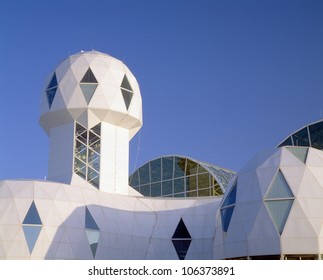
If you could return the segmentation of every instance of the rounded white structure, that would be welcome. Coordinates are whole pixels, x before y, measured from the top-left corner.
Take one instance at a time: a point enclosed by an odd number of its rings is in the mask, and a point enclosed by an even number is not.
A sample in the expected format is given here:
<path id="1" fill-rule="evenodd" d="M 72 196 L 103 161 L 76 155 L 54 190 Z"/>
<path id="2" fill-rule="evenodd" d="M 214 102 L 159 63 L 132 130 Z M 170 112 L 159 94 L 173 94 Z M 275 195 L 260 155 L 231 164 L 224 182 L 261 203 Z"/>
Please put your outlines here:
<path id="1" fill-rule="evenodd" d="M 48 179 L 74 185 L 90 184 L 101 190 L 115 193 L 128 194 L 128 181 L 129 141 L 142 126 L 142 104 L 139 86 L 136 79 L 129 69 L 121 61 L 110 56 L 96 51 L 89 52 L 81 52 L 71 56 L 59 64 L 48 77 L 41 101 L 41 110 L 40 123 L 50 138 L 50 149 Z"/>
<path id="2" fill-rule="evenodd" d="M 320 259 L 323 252 L 323 221 L 322 217 L 323 209 L 323 152 L 314 148 L 300 147 L 284 147 L 265 154 L 258 155 L 237 174 L 236 178 L 232 180 L 231 185 L 227 190 L 218 212 L 216 233 L 215 237 L 214 254 L 215 259 L 236 259 L 240 258 L 259 259 Z"/>

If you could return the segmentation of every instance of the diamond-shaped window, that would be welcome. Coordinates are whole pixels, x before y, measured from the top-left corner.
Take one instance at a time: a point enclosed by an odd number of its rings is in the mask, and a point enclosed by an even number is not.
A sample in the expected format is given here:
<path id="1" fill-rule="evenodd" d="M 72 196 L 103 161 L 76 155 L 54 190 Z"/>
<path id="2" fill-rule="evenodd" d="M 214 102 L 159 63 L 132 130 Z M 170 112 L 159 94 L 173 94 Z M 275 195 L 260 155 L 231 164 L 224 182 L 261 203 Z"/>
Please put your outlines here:
<path id="1" fill-rule="evenodd" d="M 294 196 L 282 172 L 279 170 L 265 197 L 265 203 L 272 219 L 279 233 L 281 234 L 284 228 L 286 222 L 294 200 Z"/>
<path id="2" fill-rule="evenodd" d="M 172 240 L 173 245 L 177 253 L 178 257 L 180 260 L 184 260 L 186 256 L 188 250 L 192 239 L 190 234 L 189 233 L 185 224 L 181 218 L 179 223 L 173 235 Z"/>
<path id="3" fill-rule="evenodd" d="M 51 109 L 52 104 L 54 100 L 58 86 L 56 75 L 55 71 L 50 82 L 46 89 L 46 93 L 49 107 Z"/>
<path id="4" fill-rule="evenodd" d="M 126 75 L 125 75 L 121 84 L 121 90 L 122 94 L 127 110 L 129 109 L 130 104 L 132 100 L 133 94 L 133 90 Z"/>
<path id="5" fill-rule="evenodd" d="M 94 257 L 95 257 L 97 249 L 100 234 L 100 230 L 98 226 L 90 212 L 86 206 L 85 217 L 85 230 L 88 240 L 93 256 Z"/>
<path id="6" fill-rule="evenodd" d="M 24 233 L 30 253 L 32 253 L 32 252 L 42 228 L 42 222 L 41 220 L 35 204 L 33 201 L 26 215 L 22 224 L 23 229 Z"/>
<path id="7" fill-rule="evenodd" d="M 87 104 L 89 104 L 98 85 L 97 79 L 95 77 L 91 69 L 92 68 L 89 68 L 83 77 L 80 82 L 80 87 L 84 96 L 85 100 L 86 100 Z"/>

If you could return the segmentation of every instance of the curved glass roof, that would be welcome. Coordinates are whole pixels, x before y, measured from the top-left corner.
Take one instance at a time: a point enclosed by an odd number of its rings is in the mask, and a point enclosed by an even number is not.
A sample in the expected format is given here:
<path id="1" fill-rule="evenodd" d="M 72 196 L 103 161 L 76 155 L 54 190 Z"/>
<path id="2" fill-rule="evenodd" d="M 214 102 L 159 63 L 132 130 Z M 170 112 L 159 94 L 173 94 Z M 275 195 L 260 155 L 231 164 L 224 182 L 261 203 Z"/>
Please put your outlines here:
<path id="1" fill-rule="evenodd" d="M 318 149 L 323 150 L 323 119 L 320 120 L 315 122 L 307 125 L 298 130 L 287 137 L 280 143 L 276 146 L 278 147 L 287 146 L 299 146 L 312 147 Z"/>
<path id="2" fill-rule="evenodd" d="M 223 195 L 228 184 L 235 172 L 218 166 L 202 162 L 186 157 L 172 155 L 170 156 L 164 156 L 153 160 L 145 164 L 136 170 L 129 178 L 129 185 L 144 196 L 153 197 L 194 197 L 217 196 Z"/>

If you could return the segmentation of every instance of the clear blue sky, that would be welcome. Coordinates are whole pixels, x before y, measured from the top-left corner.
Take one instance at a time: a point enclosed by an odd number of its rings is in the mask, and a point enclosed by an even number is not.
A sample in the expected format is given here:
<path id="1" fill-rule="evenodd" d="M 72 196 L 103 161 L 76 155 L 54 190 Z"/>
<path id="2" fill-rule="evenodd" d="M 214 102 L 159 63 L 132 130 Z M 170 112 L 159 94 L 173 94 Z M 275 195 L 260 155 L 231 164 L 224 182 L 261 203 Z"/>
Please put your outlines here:
<path id="1" fill-rule="evenodd" d="M 0 19 L 0 58 L 1 108 L 0 112 L 1 130 L 0 145 L 1 149 L 0 178 L 43 178 L 47 173 L 48 139 L 38 124 L 40 98 L 46 77 L 59 61 L 81 50 L 96 50 L 107 53 L 124 61 L 133 72 L 140 84 L 143 101 L 144 124 L 141 133 L 137 167 L 158 156 L 170 154 L 180 154 L 236 170 L 240 169 L 253 156 L 264 149 L 273 147 L 288 134 L 309 122 L 315 121 L 321 117 L 323 110 L 323 1 L 299 0 L 159 0 L 103 0 L 7 1 L 1 0 Z M 138 149 L 139 135 L 131 141 L 130 172 L 133 168 Z"/>

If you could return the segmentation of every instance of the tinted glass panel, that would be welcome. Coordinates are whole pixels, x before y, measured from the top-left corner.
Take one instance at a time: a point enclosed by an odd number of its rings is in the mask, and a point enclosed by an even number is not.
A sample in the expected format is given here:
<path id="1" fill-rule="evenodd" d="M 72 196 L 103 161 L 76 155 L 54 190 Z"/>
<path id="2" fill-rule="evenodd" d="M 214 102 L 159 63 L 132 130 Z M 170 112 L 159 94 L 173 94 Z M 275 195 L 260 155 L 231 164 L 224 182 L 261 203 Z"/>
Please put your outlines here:
<path id="1" fill-rule="evenodd" d="M 174 239 L 175 238 L 191 238 L 191 237 L 184 222 L 183 222 L 182 218 L 181 218 L 174 233 L 172 238 Z"/>
<path id="2" fill-rule="evenodd" d="M 161 181 L 161 159 L 158 159 L 150 162 L 151 174 L 151 181 L 153 182 L 157 182 Z"/>
<path id="3" fill-rule="evenodd" d="M 91 69 L 92 68 L 89 68 L 83 77 L 81 81 L 81 83 L 98 83 Z"/>
<path id="4" fill-rule="evenodd" d="M 173 194 L 173 187 L 172 180 L 168 180 L 170 181 L 163 181 L 162 184 L 162 195 L 166 195 Z"/>
<path id="5" fill-rule="evenodd" d="M 311 143 L 312 147 L 322 150 L 323 148 L 323 121 L 320 122 L 309 126 L 309 130 L 311 139 Z"/>
<path id="6" fill-rule="evenodd" d="M 200 197 L 205 196 L 210 196 L 210 189 L 204 189 L 202 190 L 198 190 L 198 195 L 199 197 L 202 196 Z"/>
<path id="7" fill-rule="evenodd" d="M 292 135 L 294 144 L 294 146 L 309 146 L 309 141 L 307 127 L 306 127 Z"/>
<path id="8" fill-rule="evenodd" d="M 185 158 L 175 157 L 174 166 L 174 175 L 175 179 L 177 177 L 181 177 L 185 176 L 185 168 L 186 160 Z"/>
<path id="9" fill-rule="evenodd" d="M 126 75 L 125 75 L 121 84 L 121 87 L 130 91 L 133 91 L 128 79 Z"/>
<path id="10" fill-rule="evenodd" d="M 165 180 L 172 179 L 173 177 L 173 157 L 167 157 L 163 158 L 162 159 L 162 179 Z"/>
<path id="11" fill-rule="evenodd" d="M 186 177 L 186 191 L 195 191 L 197 188 L 197 183 L 196 176 L 188 176 L 190 177 Z"/>
<path id="12" fill-rule="evenodd" d="M 175 179 L 174 182 L 174 193 L 180 193 L 185 191 L 184 178 L 178 178 L 180 179 Z"/>
<path id="13" fill-rule="evenodd" d="M 122 89 L 121 89 L 123 97 L 125 104 L 125 105 L 128 111 L 133 95 L 133 93 L 129 91 Z"/>
<path id="14" fill-rule="evenodd" d="M 207 173 L 203 173 L 205 174 L 199 174 L 198 177 L 198 188 L 201 189 L 208 188 L 210 187 L 209 178 L 209 174 Z"/>
<path id="15" fill-rule="evenodd" d="M 230 191 L 230 192 L 226 198 L 223 204 L 222 203 L 222 207 L 235 204 L 236 200 L 236 194 L 237 186 L 237 182 L 235 182 L 235 183 L 231 190 Z"/>
<path id="16" fill-rule="evenodd" d="M 187 176 L 192 175 L 197 173 L 198 165 L 197 163 L 189 159 L 187 159 L 186 174 Z"/>
<path id="17" fill-rule="evenodd" d="M 56 73 L 54 73 L 52 78 L 47 88 L 48 89 L 55 87 L 59 86 L 58 85 L 56 75 Z"/>
<path id="18" fill-rule="evenodd" d="M 280 170 L 279 170 L 272 184 L 266 197 L 266 199 L 285 198 L 289 198 L 293 197 L 293 195 L 287 183 L 285 178 Z"/>
<path id="19" fill-rule="evenodd" d="M 89 104 L 92 97 L 97 87 L 97 84 L 80 84 L 80 87 L 82 91 L 84 97 L 87 103 L 88 104 Z"/>
<path id="20" fill-rule="evenodd" d="M 178 257 L 180 260 L 184 260 L 186 256 L 188 250 L 191 242 L 191 240 L 172 240 L 172 242 L 177 253 Z"/>
<path id="21" fill-rule="evenodd" d="M 33 226 L 23 225 L 23 229 L 26 241 L 27 241 L 28 248 L 30 253 L 32 253 L 34 247 L 39 235 L 42 228 L 42 226 Z"/>
<path id="22" fill-rule="evenodd" d="M 29 209 L 23 222 L 23 224 L 27 224 L 40 225 L 42 224 L 40 217 L 37 210 L 36 206 L 34 202 L 33 201 Z"/>
<path id="23" fill-rule="evenodd" d="M 99 230 L 99 228 L 90 212 L 86 206 L 85 211 L 86 209 L 85 214 L 85 227 L 86 229 Z"/>
<path id="24" fill-rule="evenodd" d="M 222 209 L 221 210 L 222 227 L 222 228 L 224 232 L 227 232 L 231 219 L 233 213 L 234 207 L 232 206 L 233 207 L 229 207 Z"/>
<path id="25" fill-rule="evenodd" d="M 307 155 L 308 151 L 308 148 L 298 147 L 287 147 L 288 150 L 292 153 L 300 160 L 304 163 L 306 162 Z"/>
<path id="26" fill-rule="evenodd" d="M 285 141 L 281 143 L 278 147 L 288 146 L 292 146 L 293 145 L 291 137 L 288 137 Z"/>
<path id="27" fill-rule="evenodd" d="M 161 183 L 152 183 L 151 186 L 151 195 L 152 197 L 156 197 L 161 196 Z"/>
<path id="28" fill-rule="evenodd" d="M 150 192 L 150 185 L 141 185 L 140 188 L 140 193 L 145 196 L 149 196 L 151 195 Z"/>
<path id="29" fill-rule="evenodd" d="M 283 230 L 291 208 L 293 203 L 293 202 L 292 198 L 288 200 L 280 200 L 266 201 L 266 205 L 267 205 L 272 218 L 280 234 L 281 234 Z"/>
<path id="30" fill-rule="evenodd" d="M 130 185 L 133 186 L 138 186 L 139 184 L 139 171 L 135 171 L 137 172 L 133 173 L 133 175 L 131 175 L 130 180 Z"/>
<path id="31" fill-rule="evenodd" d="M 140 183 L 141 185 L 150 183 L 149 168 L 149 164 L 146 164 L 139 169 L 140 179 Z"/>

